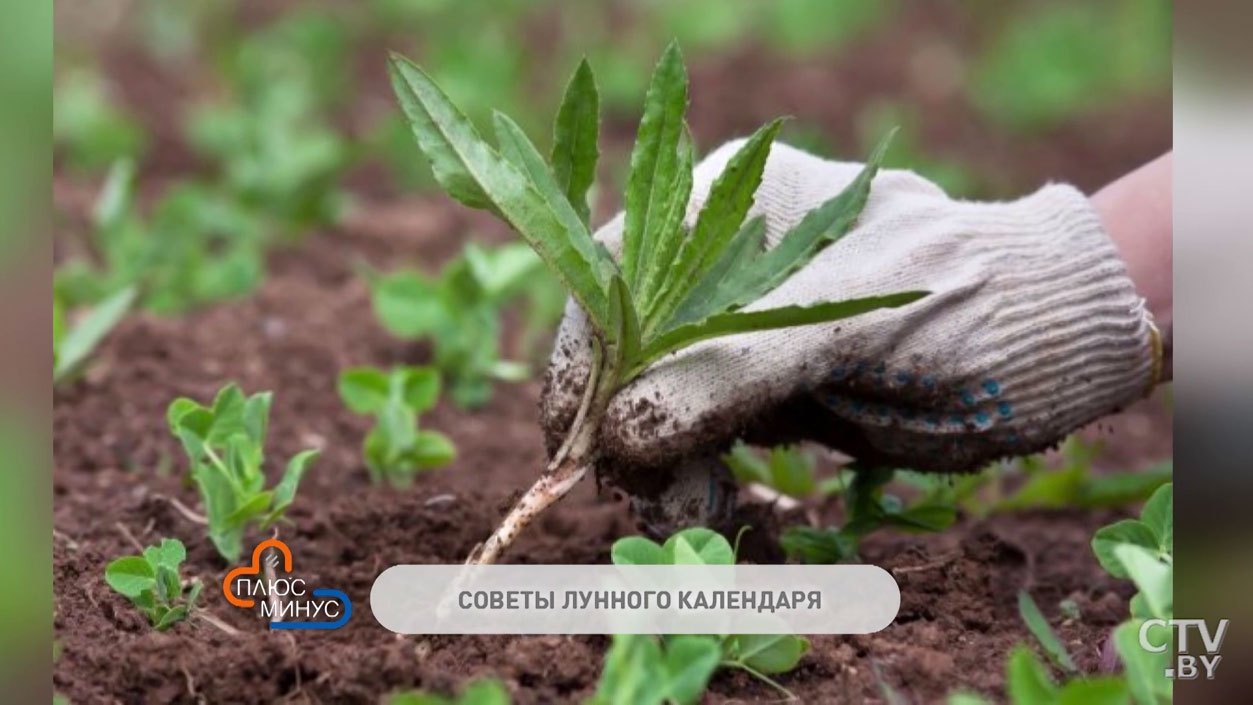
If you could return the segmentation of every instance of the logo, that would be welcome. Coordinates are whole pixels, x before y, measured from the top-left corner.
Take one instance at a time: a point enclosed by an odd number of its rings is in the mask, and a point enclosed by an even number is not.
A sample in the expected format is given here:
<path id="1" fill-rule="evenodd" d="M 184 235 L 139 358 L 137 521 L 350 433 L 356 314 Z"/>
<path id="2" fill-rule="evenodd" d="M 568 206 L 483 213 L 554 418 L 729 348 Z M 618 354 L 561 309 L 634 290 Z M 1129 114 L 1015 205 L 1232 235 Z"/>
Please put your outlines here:
<path id="1" fill-rule="evenodd" d="M 1212 634 L 1204 619 L 1148 619 L 1139 628 L 1139 644 L 1144 650 L 1153 653 L 1164 653 L 1170 648 L 1170 629 L 1174 630 L 1177 647 L 1174 667 L 1165 669 L 1165 676 L 1172 679 L 1187 680 L 1196 679 L 1203 668 L 1206 680 L 1213 680 L 1222 657 L 1219 652 L 1229 624 L 1227 619 L 1220 619 L 1216 629 Z M 1190 628 L 1195 628 L 1205 652 L 1201 655 L 1190 655 L 1188 637 Z M 1164 629 L 1166 636 L 1159 636 Z"/>
<path id="2" fill-rule="evenodd" d="M 254 607 L 257 598 L 262 598 L 261 614 L 268 619 L 270 629 L 336 629 L 347 623 L 352 613 L 352 603 L 342 590 L 326 588 L 307 589 L 305 581 L 300 578 L 276 577 L 281 553 L 283 571 L 289 575 L 292 571 L 292 555 L 288 546 L 280 540 L 270 539 L 258 544 L 252 554 L 251 565 L 235 568 L 225 575 L 222 586 L 224 596 L 234 606 L 248 609 Z M 267 570 L 262 575 L 262 558 L 267 549 L 274 549 L 265 560 Z"/>

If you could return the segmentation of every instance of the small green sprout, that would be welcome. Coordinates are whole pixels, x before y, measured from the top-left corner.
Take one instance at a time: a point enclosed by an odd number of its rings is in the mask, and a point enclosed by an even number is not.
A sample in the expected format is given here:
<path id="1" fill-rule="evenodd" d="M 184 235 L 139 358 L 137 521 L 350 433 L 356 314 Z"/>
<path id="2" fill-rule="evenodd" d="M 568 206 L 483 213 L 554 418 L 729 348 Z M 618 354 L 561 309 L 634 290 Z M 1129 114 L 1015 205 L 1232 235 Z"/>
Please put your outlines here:
<path id="1" fill-rule="evenodd" d="M 147 137 L 140 123 L 111 100 L 110 89 L 105 77 L 95 70 L 77 69 L 65 73 L 54 83 L 53 140 L 58 154 L 63 154 L 72 167 L 86 171 L 104 170 L 115 160 L 123 158 L 139 158 L 145 150 Z"/>
<path id="2" fill-rule="evenodd" d="M 684 705 L 698 701 L 710 677 L 721 661 L 721 651 L 715 638 L 700 636 L 677 636 L 664 639 L 646 635 L 614 635 L 596 692 L 587 705 L 661 705 L 666 702 Z"/>
<path id="3" fill-rule="evenodd" d="M 745 443 L 739 442 L 721 458 L 741 484 L 757 483 L 793 497 L 803 497 L 813 492 L 816 486 L 815 477 L 815 461 L 812 455 L 793 445 L 778 446 L 770 449 L 765 460 Z"/>
<path id="4" fill-rule="evenodd" d="M 429 277 L 415 270 L 402 270 L 382 275 L 367 270 L 363 273 L 371 288 L 373 309 L 381 324 L 392 334 L 404 339 L 430 338 L 433 343 L 433 362 L 449 382 L 451 398 L 462 408 L 478 407 L 491 399 L 493 381 L 518 382 L 530 376 L 527 364 L 500 359 L 500 318 L 503 307 L 520 296 L 527 296 L 529 318 L 541 317 L 542 321 L 527 321 L 530 330 L 552 321 L 564 304 L 564 297 L 532 250 L 520 242 L 488 250 L 470 242 L 461 255 L 445 265 L 437 277 Z"/>
<path id="5" fill-rule="evenodd" d="M 172 314 L 206 303 L 243 296 L 253 291 L 263 278 L 264 231 L 259 221 L 232 201 L 207 186 L 193 182 L 180 183 L 167 190 L 145 219 L 135 203 L 135 165 L 127 159 L 113 165 L 94 207 L 92 231 L 85 236 L 83 245 L 90 257 L 73 257 L 55 271 L 54 292 L 66 307 L 94 305 L 127 287 L 136 287 L 142 307 L 155 313 Z"/>
<path id="6" fill-rule="evenodd" d="M 338 392 L 345 404 L 355 413 L 374 416 L 376 423 L 364 439 L 363 452 L 373 482 L 386 481 L 395 486 L 407 486 L 420 471 L 446 465 L 455 459 L 456 450 L 451 440 L 440 432 L 418 429 L 418 415 L 434 407 L 440 391 L 440 378 L 435 370 L 423 367 L 395 367 L 389 373 L 365 366 L 344 370 L 338 378 Z"/>
<path id="7" fill-rule="evenodd" d="M 511 700 L 508 692 L 499 681 L 488 679 L 468 684 L 457 697 L 446 697 L 421 691 L 410 691 L 394 693 L 386 697 L 384 701 L 385 705 L 510 705 Z"/>
<path id="8" fill-rule="evenodd" d="M 189 616 L 203 587 L 199 580 L 193 580 L 185 589 L 179 576 L 179 569 L 186 556 L 185 546 L 178 539 L 162 539 L 159 546 L 148 546 L 140 556 L 127 556 L 110 561 L 105 570 L 105 581 L 114 590 L 128 599 L 145 615 L 156 630 L 163 631 Z"/>
<path id="9" fill-rule="evenodd" d="M 280 520 L 294 499 L 301 478 L 319 450 L 304 450 L 290 459 L 278 484 L 271 489 L 265 489 L 266 479 L 263 471 L 264 449 L 272 394 L 265 392 L 246 397 L 236 384 L 230 384 L 219 391 L 210 407 L 188 398 L 175 399 L 168 408 L 167 418 L 171 431 L 180 441 L 190 461 L 191 477 L 199 490 L 207 518 L 210 538 L 223 558 L 232 563 L 237 562 L 242 551 L 243 537 L 250 527 L 266 529 Z"/>
<path id="10" fill-rule="evenodd" d="M 894 477 L 895 471 L 888 469 L 863 469 L 855 471 L 852 481 L 844 491 L 846 520 L 843 526 L 822 528 L 803 526 L 787 527 L 781 536 L 780 543 L 791 558 L 808 563 L 823 564 L 855 560 L 861 538 L 874 531 L 887 527 L 910 532 L 934 532 L 944 530 L 956 520 L 956 508 L 939 493 L 929 495 L 913 506 L 905 506 L 900 498 L 885 491 L 885 487 Z"/>
<path id="11" fill-rule="evenodd" d="M 637 536 L 620 538 L 611 548 L 611 558 L 615 565 L 733 565 L 736 560 L 736 549 L 720 534 L 704 527 L 694 527 L 677 532 L 660 545 L 644 537 Z M 787 690 L 766 675 L 784 673 L 794 669 L 811 646 L 806 638 L 793 635 L 731 635 L 718 637 L 677 637 L 683 639 L 701 639 L 716 647 L 719 655 L 716 665 L 743 670 L 790 696 Z M 665 639 L 667 646 L 675 637 Z"/>
<path id="12" fill-rule="evenodd" d="M 870 156 L 864 169 L 843 192 L 808 213 L 774 248 L 763 252 L 765 222 L 763 217 L 746 218 L 782 120 L 774 120 L 751 136 L 715 181 L 691 229 L 684 224 L 693 182 L 694 147 L 684 120 L 688 99 L 688 77 L 678 45 L 671 43 L 655 69 L 630 161 L 620 255 L 617 259 L 591 235 L 588 197 L 598 162 L 599 94 L 590 65 L 583 60 L 570 80 L 556 118 L 552 151 L 546 160 L 514 121 L 498 111 L 492 119 L 497 145 L 493 147 L 425 71 L 402 57 L 392 56 L 390 67 L 394 91 L 437 181 L 455 200 L 496 214 L 522 236 L 586 314 L 594 335 L 593 359 L 580 408 L 547 469 L 472 559 L 480 563 L 493 563 L 526 525 L 574 486 L 596 460 L 599 427 L 613 395 L 658 360 L 701 341 L 728 335 L 829 322 L 887 307 L 905 306 L 924 296 L 926 292 L 905 292 L 752 311 L 740 310 L 772 290 L 851 229 L 865 205 L 875 175 L 889 143 L 886 138 Z"/>
<path id="13" fill-rule="evenodd" d="M 66 381 L 79 372 L 84 363 L 97 346 L 125 316 L 135 301 L 137 291 L 132 287 L 126 287 L 103 300 L 88 313 L 71 326 L 66 322 L 66 315 L 60 300 L 54 296 L 53 307 L 53 384 Z"/>

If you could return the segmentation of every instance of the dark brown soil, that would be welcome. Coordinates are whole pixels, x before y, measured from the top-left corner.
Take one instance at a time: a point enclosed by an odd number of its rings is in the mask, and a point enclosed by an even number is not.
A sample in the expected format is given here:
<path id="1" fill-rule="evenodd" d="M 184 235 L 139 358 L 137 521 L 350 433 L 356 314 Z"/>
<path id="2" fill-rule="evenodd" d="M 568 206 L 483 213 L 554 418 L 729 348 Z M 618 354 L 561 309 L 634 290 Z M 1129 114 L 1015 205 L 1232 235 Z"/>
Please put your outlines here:
<path id="1" fill-rule="evenodd" d="M 55 549 L 56 634 L 63 648 L 53 685 L 76 702 L 261 701 L 369 702 L 396 688 L 416 686 L 447 690 L 478 676 L 500 676 L 521 703 L 573 701 L 592 692 L 607 641 L 601 637 L 397 637 L 375 624 L 368 611 L 368 591 L 375 576 L 392 563 L 459 562 L 490 530 L 513 496 L 533 478 L 544 456 L 536 406 L 540 385 L 502 386 L 488 408 L 468 414 L 442 404 L 424 422 L 453 436 L 462 455 L 452 466 L 424 475 L 410 491 L 370 486 L 357 450 L 367 422 L 344 411 L 333 390 L 336 372 L 346 364 L 422 362 L 426 350 L 388 338 L 373 322 L 364 286 L 350 273 L 354 256 L 391 266 L 406 258 L 428 263 L 448 255 L 465 224 L 460 211 L 437 202 L 411 202 L 355 221 L 353 229 L 320 235 L 272 258 L 271 276 L 256 297 L 177 319 L 131 318 L 104 346 L 88 379 L 55 395 Z M 1103 578 L 1087 547 L 1092 531 L 1113 516 L 1065 512 L 1016 515 L 963 524 L 939 536 L 876 536 L 864 547 L 867 560 L 899 571 L 903 605 L 897 623 L 877 635 L 815 638 L 813 654 L 780 681 L 807 702 L 880 700 L 881 679 L 917 703 L 933 701 L 957 685 L 995 692 L 1008 648 L 1028 638 L 1016 615 L 1015 592 L 1028 587 L 1050 616 L 1066 596 L 1079 603 L 1084 618 L 1058 627 L 1083 668 L 1094 670 L 1104 632 L 1124 616 L 1127 589 Z M 165 497 L 196 507 L 197 495 L 183 480 L 184 462 L 164 423 L 164 408 L 178 394 L 206 400 L 226 380 L 276 393 L 268 452 L 274 465 L 305 446 L 325 450 L 307 477 L 281 536 L 293 549 L 297 572 L 313 584 L 345 589 L 358 610 L 346 628 L 328 632 L 270 632 L 256 616 L 228 606 L 216 588 L 227 569 L 198 527 L 179 515 Z M 101 581 L 106 561 L 133 551 L 125 532 L 145 543 L 173 535 L 189 545 L 188 573 L 206 581 L 205 609 L 244 633 L 233 638 L 201 619 L 159 635 Z M 586 484 L 527 531 L 509 559 L 518 562 L 571 563 L 606 562 L 613 539 L 634 532 L 623 504 Z M 708 702 L 771 699 L 774 692 L 739 673 L 715 677 Z M 504 234 L 480 222 L 476 230 L 493 239 Z M 749 555 L 767 555 L 766 546 L 745 546 Z"/>

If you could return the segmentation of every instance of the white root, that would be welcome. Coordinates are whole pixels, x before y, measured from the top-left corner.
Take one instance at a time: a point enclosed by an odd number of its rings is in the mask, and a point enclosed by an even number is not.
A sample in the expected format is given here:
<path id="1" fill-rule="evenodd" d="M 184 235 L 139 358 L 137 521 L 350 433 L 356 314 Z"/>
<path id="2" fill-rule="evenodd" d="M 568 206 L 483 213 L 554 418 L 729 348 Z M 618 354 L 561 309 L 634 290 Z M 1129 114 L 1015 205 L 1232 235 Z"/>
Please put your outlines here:
<path id="1" fill-rule="evenodd" d="M 566 462 L 544 475 L 526 492 L 484 544 L 469 557 L 468 564 L 493 564 L 531 521 L 573 488 L 586 473 L 588 465 L 572 462 Z"/>

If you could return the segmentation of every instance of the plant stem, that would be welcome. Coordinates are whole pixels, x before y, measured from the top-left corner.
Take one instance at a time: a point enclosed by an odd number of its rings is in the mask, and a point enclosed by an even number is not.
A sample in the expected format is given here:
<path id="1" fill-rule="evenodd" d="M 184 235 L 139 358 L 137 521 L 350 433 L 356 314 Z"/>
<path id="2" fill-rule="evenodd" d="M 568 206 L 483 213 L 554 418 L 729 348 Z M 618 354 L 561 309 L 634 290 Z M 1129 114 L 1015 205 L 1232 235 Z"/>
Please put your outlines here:
<path id="1" fill-rule="evenodd" d="M 550 506 L 570 491 L 582 478 L 594 461 L 595 443 L 601 420 L 616 387 L 616 375 L 606 367 L 606 356 L 601 354 L 598 347 L 594 356 L 594 362 L 580 407 L 565 439 L 539 479 L 519 500 L 490 537 L 472 552 L 466 564 L 494 564 L 524 528 Z"/>

